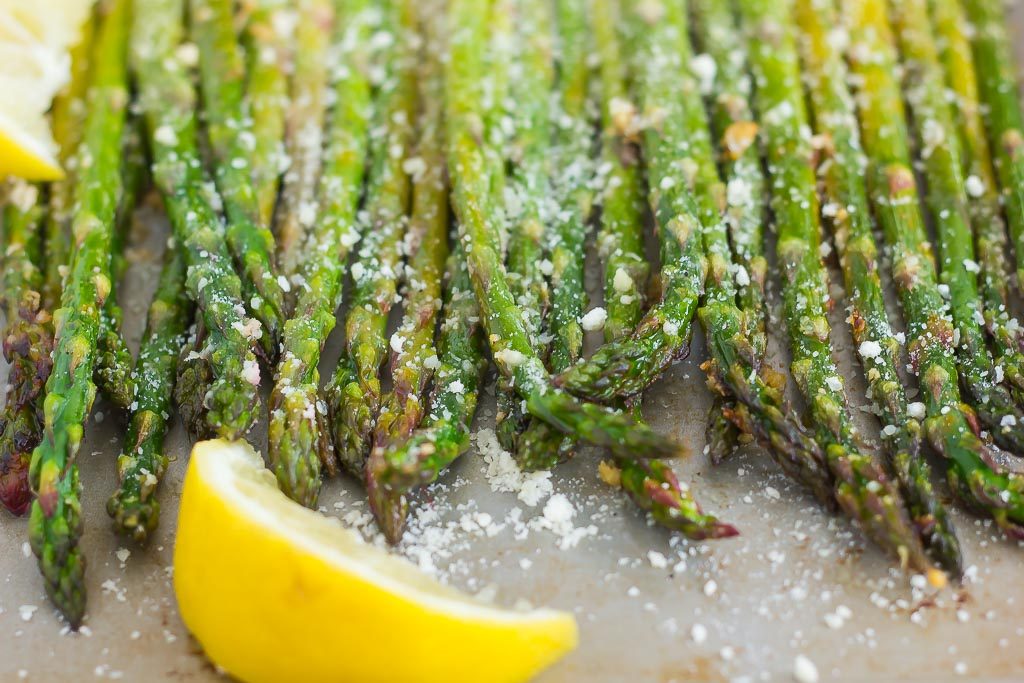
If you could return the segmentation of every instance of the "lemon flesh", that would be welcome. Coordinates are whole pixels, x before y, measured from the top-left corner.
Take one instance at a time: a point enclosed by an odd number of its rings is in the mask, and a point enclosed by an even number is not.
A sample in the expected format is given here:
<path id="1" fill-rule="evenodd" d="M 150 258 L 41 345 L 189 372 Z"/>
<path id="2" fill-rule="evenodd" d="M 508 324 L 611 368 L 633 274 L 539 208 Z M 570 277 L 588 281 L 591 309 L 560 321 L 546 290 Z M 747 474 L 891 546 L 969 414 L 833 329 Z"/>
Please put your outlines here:
<path id="1" fill-rule="evenodd" d="M 0 178 L 11 175 L 30 180 L 57 180 L 64 176 L 57 159 L 57 147 L 50 132 L 46 114 L 55 95 L 68 81 L 70 70 L 69 50 L 80 38 L 82 24 L 88 17 L 93 0 L 0 0 L 0 61 L 4 66 L 0 79 L 0 91 L 5 94 L 0 100 Z"/>
<path id="2" fill-rule="evenodd" d="M 216 440 L 198 443 L 193 450 L 183 488 L 174 553 L 174 585 L 181 617 L 210 658 L 230 674 L 250 683 L 268 681 L 527 681 L 577 645 L 577 628 L 572 615 L 551 610 L 511 611 L 485 605 L 435 581 L 407 562 L 367 543 L 335 521 L 290 501 L 277 488 L 275 478 L 248 444 Z"/>

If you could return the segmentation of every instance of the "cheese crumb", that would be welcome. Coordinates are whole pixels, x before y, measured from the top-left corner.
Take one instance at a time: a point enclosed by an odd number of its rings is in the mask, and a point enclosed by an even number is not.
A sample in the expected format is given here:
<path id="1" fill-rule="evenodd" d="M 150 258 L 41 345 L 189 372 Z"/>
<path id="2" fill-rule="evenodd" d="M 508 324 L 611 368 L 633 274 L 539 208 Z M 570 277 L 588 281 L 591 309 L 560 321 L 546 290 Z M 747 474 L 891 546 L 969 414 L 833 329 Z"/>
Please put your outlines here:
<path id="1" fill-rule="evenodd" d="M 634 287 L 634 282 L 632 278 L 626 270 L 620 267 L 615 272 L 613 280 L 613 286 L 616 292 L 624 293 L 632 291 Z"/>
<path id="2" fill-rule="evenodd" d="M 595 331 L 603 329 L 607 320 L 607 311 L 601 307 L 596 307 L 587 312 L 581 319 L 581 324 L 584 330 L 589 331 Z"/>
<path id="3" fill-rule="evenodd" d="M 860 344 L 859 349 L 859 353 L 865 358 L 874 358 L 880 355 L 881 351 L 881 347 L 879 343 L 874 341 L 865 341 Z"/>
<path id="4" fill-rule="evenodd" d="M 817 683 L 819 676 L 817 668 L 813 662 L 803 654 L 798 654 L 794 661 L 793 668 L 793 674 L 794 680 L 798 683 Z"/>

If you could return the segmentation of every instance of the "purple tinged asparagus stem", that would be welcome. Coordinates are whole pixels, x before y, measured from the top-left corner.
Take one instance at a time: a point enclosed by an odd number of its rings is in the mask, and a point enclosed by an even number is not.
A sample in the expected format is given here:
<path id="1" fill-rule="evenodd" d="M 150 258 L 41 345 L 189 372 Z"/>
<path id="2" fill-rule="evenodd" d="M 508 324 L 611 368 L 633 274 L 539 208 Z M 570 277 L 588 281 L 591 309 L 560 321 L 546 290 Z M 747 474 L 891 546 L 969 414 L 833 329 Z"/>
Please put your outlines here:
<path id="1" fill-rule="evenodd" d="M 32 451 L 42 440 L 43 423 L 41 407 L 44 389 L 52 367 L 53 328 L 49 312 L 43 308 L 41 291 L 44 281 L 41 265 L 40 224 L 45 212 L 39 186 L 15 180 L 8 183 L 0 216 L 0 232 L 3 238 L 3 271 L 0 277 L 0 297 L 7 326 L 3 333 L 3 355 L 9 366 L 5 401 L 0 418 L 0 504 L 16 515 L 22 515 L 28 510 L 32 497 L 29 482 L 29 464 Z"/>

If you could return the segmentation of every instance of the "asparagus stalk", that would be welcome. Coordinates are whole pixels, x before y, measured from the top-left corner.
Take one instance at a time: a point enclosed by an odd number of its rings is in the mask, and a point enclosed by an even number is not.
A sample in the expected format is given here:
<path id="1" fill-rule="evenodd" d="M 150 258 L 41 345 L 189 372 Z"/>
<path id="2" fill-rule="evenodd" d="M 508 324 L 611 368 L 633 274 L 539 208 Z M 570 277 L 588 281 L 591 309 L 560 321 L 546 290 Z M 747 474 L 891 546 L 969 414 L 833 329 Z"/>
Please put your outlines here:
<path id="1" fill-rule="evenodd" d="M 911 367 L 919 377 L 925 409 L 924 429 L 930 444 L 950 462 L 946 474 L 956 495 L 973 507 L 989 514 L 1011 537 L 1024 537 L 1024 478 L 1003 471 L 977 434 L 978 424 L 972 409 L 961 401 L 953 345 L 954 332 L 939 290 L 913 172 L 899 86 L 895 78 L 895 52 L 884 0 L 864 0 L 858 3 L 842 3 L 842 23 L 850 35 L 849 65 L 859 90 L 856 95 L 862 141 L 869 163 L 867 181 L 874 212 L 883 230 L 893 270 L 893 277 L 907 320 Z"/>
<path id="2" fill-rule="evenodd" d="M 705 72 L 698 74 L 702 93 L 709 100 L 712 132 L 718 142 L 719 162 L 726 187 L 726 216 L 733 253 L 739 306 L 744 315 L 744 327 L 753 351 L 755 364 L 759 364 L 767 347 L 765 289 L 767 263 L 764 252 L 765 182 L 757 139 L 758 128 L 750 104 L 750 81 L 747 69 L 747 49 L 737 29 L 731 4 L 712 0 L 696 0 L 690 7 L 693 17 L 695 46 L 704 53 L 697 58 Z M 720 462 L 735 446 L 739 437 L 736 425 L 726 417 L 736 409 L 720 397 L 712 407 L 706 437 L 709 453 L 713 462 Z"/>
<path id="3" fill-rule="evenodd" d="M 391 71 L 380 93 L 379 134 L 371 138 L 372 154 L 366 201 L 367 223 L 352 271 L 354 285 L 351 302 L 345 323 L 346 337 L 346 355 L 327 390 L 328 404 L 336 456 L 346 470 L 362 476 L 371 445 L 373 427 L 381 403 L 380 370 L 388 351 L 386 324 L 395 299 L 402 266 L 402 245 L 407 226 L 407 213 L 410 195 L 409 161 L 414 139 L 414 120 L 417 103 L 416 74 L 413 64 L 415 53 L 408 47 L 416 25 L 412 2 L 403 0 L 388 9 L 387 25 L 394 34 L 395 48 L 391 55 Z"/>
<path id="4" fill-rule="evenodd" d="M 905 96 L 914 125 L 912 130 L 927 178 L 926 201 L 935 222 L 939 246 L 939 280 L 948 288 L 951 312 L 958 341 L 955 345 L 961 380 L 981 420 L 990 430 L 997 443 L 1018 453 L 1024 452 L 1024 415 L 1000 380 L 986 345 L 978 308 L 977 265 L 971 234 L 958 137 L 947 98 L 944 78 L 938 52 L 931 34 L 926 0 L 901 0 L 889 5 L 894 30 L 903 59 Z"/>
<path id="5" fill-rule="evenodd" d="M 678 444 L 636 423 L 628 416 L 597 405 L 582 403 L 552 386 L 540 358 L 534 353 L 504 273 L 491 214 L 488 173 L 480 138 L 472 131 L 479 130 L 482 117 L 479 88 L 482 81 L 485 9 L 470 0 L 457 0 L 450 5 L 452 36 L 446 75 L 446 109 L 449 151 L 449 170 L 453 183 L 454 205 L 477 299 L 493 356 L 501 373 L 514 376 L 515 385 L 532 416 L 548 421 L 560 431 L 592 444 L 611 448 L 616 454 L 640 457 L 678 456 Z"/>
<path id="6" fill-rule="evenodd" d="M 593 202 L 591 183 L 594 170 L 591 160 L 591 120 L 588 109 L 589 68 L 585 0 L 557 0 L 558 41 L 557 48 L 559 58 L 556 126 L 553 153 L 557 170 L 552 177 L 553 194 L 561 211 L 554 217 L 549 248 L 552 265 L 551 282 L 551 309 L 549 323 L 552 340 L 549 363 L 553 372 L 561 372 L 577 361 L 582 352 L 583 332 L 580 323 L 586 301 L 583 280 L 586 225 Z"/>
<path id="7" fill-rule="evenodd" d="M 333 87 L 337 99 L 327 135 L 324 170 L 320 180 L 320 214 L 310 233 L 301 277 L 309 285 L 301 291 L 294 316 L 286 323 L 282 355 L 270 401 L 269 460 L 282 490 L 290 497 L 312 508 L 319 493 L 321 465 L 331 471 L 334 465 L 324 411 L 318 396 L 319 374 L 317 368 L 325 341 L 335 326 L 335 313 L 341 302 L 344 270 L 351 247 L 357 243 L 356 211 L 362 187 L 367 144 L 371 93 L 368 75 L 367 45 L 375 23 L 366 0 L 347 0 L 339 6 L 338 43 L 339 68 Z"/>
<path id="8" fill-rule="evenodd" d="M 793 362 L 791 368 L 809 411 L 818 441 L 823 447 L 835 482 L 836 501 L 878 544 L 917 570 L 930 567 L 917 532 L 910 520 L 898 488 L 871 458 L 858 450 L 846 406 L 843 383 L 833 359 L 829 342 L 827 273 L 821 260 L 817 200 L 808 123 L 801 87 L 790 5 L 769 0 L 741 0 L 738 7 L 750 39 L 751 66 L 757 88 L 754 102 L 759 114 L 771 185 L 772 206 L 778 230 L 777 255 L 782 270 L 783 300 Z"/>
<path id="9" fill-rule="evenodd" d="M 595 168 L 591 153 L 593 132 L 588 104 L 589 79 L 586 0 L 559 0 L 556 9 L 558 29 L 556 33 L 558 63 L 557 96 L 552 106 L 552 165 L 551 192 L 558 211 L 550 212 L 547 248 L 551 265 L 550 302 L 547 330 L 552 338 L 548 359 L 548 368 L 558 374 L 578 361 L 582 352 L 583 332 L 581 321 L 586 301 L 583 277 L 587 222 L 594 199 L 592 184 Z M 572 456 L 574 443 L 545 422 L 533 419 L 518 441 L 516 456 L 520 466 L 528 470 L 549 469 Z"/>
<path id="10" fill-rule="evenodd" d="M 554 80 L 552 55 L 553 19 L 551 8 L 545 0 L 516 0 L 514 8 L 518 33 L 516 40 L 521 46 L 517 59 L 520 70 L 511 88 L 514 132 L 511 144 L 514 164 L 507 190 L 509 197 L 506 203 L 509 222 L 507 269 L 511 290 L 525 317 L 524 321 L 534 349 L 543 356 L 547 347 L 540 339 L 550 296 L 542 264 L 545 257 L 545 234 L 549 220 L 551 193 L 549 152 L 551 141 L 551 92 Z M 499 443 L 508 450 L 515 450 L 518 439 L 529 422 L 518 396 L 502 377 L 499 381 L 498 406 L 495 429 Z"/>
<path id="11" fill-rule="evenodd" d="M 380 521 L 391 502 L 389 493 L 382 493 L 376 478 L 385 451 L 391 444 L 405 442 L 419 424 L 424 414 L 426 389 L 439 358 L 433 341 L 442 295 L 442 279 L 448 252 L 448 208 L 443 137 L 443 89 L 441 57 L 443 46 L 436 42 L 436 30 L 426 42 L 423 64 L 419 71 L 419 97 L 422 107 L 415 158 L 422 162 L 421 169 L 414 174 L 413 205 L 406 241 L 409 260 L 406 270 L 407 288 L 403 320 L 391 341 L 392 352 L 390 364 L 393 388 L 382 400 L 380 412 L 374 430 L 371 462 L 366 472 L 371 508 Z"/>
<path id="12" fill-rule="evenodd" d="M 82 163 L 75 182 L 74 197 L 76 209 L 71 230 L 74 241 L 74 256 L 59 310 L 54 313 L 56 332 L 53 355 L 53 368 L 46 385 L 43 440 L 33 453 L 29 470 L 30 483 L 37 496 L 30 513 L 29 532 L 30 545 L 39 562 L 48 595 L 74 629 L 80 625 L 85 611 L 84 559 L 78 544 L 82 529 L 78 469 L 75 460 L 96 389 L 93 383 L 100 309 L 110 290 L 110 252 L 117 200 L 121 184 L 119 157 L 128 99 L 125 52 L 130 4 L 125 0 L 115 0 L 104 7 L 106 13 L 99 31 L 93 56 L 95 75 L 88 92 L 88 110 L 82 134 Z"/>
<path id="13" fill-rule="evenodd" d="M 74 181 L 78 164 L 77 153 L 81 138 L 86 102 L 86 95 L 90 80 L 95 22 L 89 19 L 81 26 L 81 38 L 71 51 L 71 70 L 69 82 L 54 100 L 50 116 L 53 135 L 59 146 L 58 158 L 65 171 L 65 178 L 49 185 L 49 209 L 44 227 L 45 239 L 45 259 L 42 308 L 51 312 L 59 308 L 65 270 L 70 262 L 72 240 L 70 236 L 70 212 L 72 208 Z"/>
<path id="14" fill-rule="evenodd" d="M 469 448 L 471 424 L 476 411 L 478 393 L 487 366 L 479 312 L 474 295 L 464 252 L 460 244 L 456 243 L 447 265 L 449 281 L 446 290 L 443 319 L 438 344 L 439 365 L 430 399 L 430 407 L 421 426 L 406 440 L 393 442 L 377 457 L 371 458 L 369 467 L 379 488 L 375 510 L 385 536 L 394 544 L 400 539 L 409 510 L 408 496 L 415 488 L 434 482 L 443 470 Z"/>
<path id="15" fill-rule="evenodd" d="M 1017 283 L 1024 282 L 1024 115 L 1021 110 L 1016 72 L 1016 64 L 1010 44 L 1006 18 L 1000 0 L 963 0 L 963 7 L 973 28 L 971 43 L 981 102 L 984 107 L 986 127 L 990 146 L 995 158 L 995 164 L 1017 267 Z"/>
<path id="16" fill-rule="evenodd" d="M 285 154 L 283 145 L 288 97 L 288 83 L 287 72 L 291 19 L 289 15 L 292 11 L 284 0 L 245 0 L 247 18 L 243 35 L 246 63 L 246 90 L 252 122 L 250 130 L 253 139 L 252 148 L 249 154 L 253 189 L 258 207 L 258 225 L 268 226 L 272 224 Z"/>
<path id="17" fill-rule="evenodd" d="M 957 0 L 931 0 L 930 5 L 932 21 L 944 68 L 947 88 L 954 94 L 953 107 L 959 138 L 962 168 L 979 268 L 979 282 L 985 326 L 991 339 L 997 365 L 1002 371 L 1019 404 L 1021 392 L 1024 387 L 1024 359 L 1020 356 L 1024 338 L 1017 320 L 1012 315 L 1009 300 L 1011 266 L 1009 262 L 1006 226 L 1001 213 L 998 183 L 982 116 L 982 108 L 969 37 L 966 29 L 967 21 L 962 8 Z"/>
<path id="18" fill-rule="evenodd" d="M 604 331 L 605 341 L 615 341 L 629 334 L 636 326 L 642 316 L 643 294 L 649 268 L 643 252 L 642 197 L 639 176 L 636 165 L 636 151 L 629 138 L 635 135 L 635 107 L 627 98 L 625 83 L 625 68 L 615 34 L 617 21 L 611 1 L 593 0 L 589 9 L 597 54 L 600 58 L 599 79 L 601 96 L 602 146 L 602 164 L 599 170 L 598 182 L 603 184 L 601 203 L 601 224 L 598 236 L 598 247 L 605 269 L 604 287 L 607 316 Z"/>
<path id="19" fill-rule="evenodd" d="M 652 85 L 654 78 L 647 70 L 651 68 L 666 69 L 682 75 L 682 65 L 689 65 L 689 46 L 686 37 L 685 7 L 680 11 L 669 7 L 660 20 L 665 32 L 646 26 L 630 35 L 633 46 L 640 41 L 639 49 L 632 55 L 636 60 L 639 89 L 645 112 L 661 111 L 669 115 L 681 113 L 685 121 L 685 134 L 686 143 L 676 148 L 675 167 L 683 171 L 682 176 L 670 176 L 699 199 L 688 215 L 701 234 L 695 236 L 712 256 L 709 271 L 728 262 L 729 250 L 722 213 L 724 195 L 714 162 L 704 109 L 698 97 L 685 100 L 682 109 L 663 109 L 666 104 Z M 667 464 L 656 460 L 645 464 L 633 458 L 620 457 L 615 460 L 621 472 L 620 483 L 639 507 L 650 511 L 655 520 L 664 526 L 678 530 L 695 539 L 728 537 L 739 533 L 732 527 L 704 514 L 687 489 L 682 487 Z M 594 12 L 597 40 L 615 40 L 612 7 Z M 672 53 L 679 60 L 674 64 L 667 63 L 656 44 L 675 47 Z M 736 298 L 730 280 L 717 284 L 725 298 Z M 686 92 L 692 81 L 680 77 L 670 84 L 684 88 L 679 93 Z M 667 244 L 666 254 L 676 255 L 677 242 Z M 635 119 L 619 122 L 628 129 L 637 126 Z M 659 123 L 662 133 L 673 124 L 663 120 Z M 669 231 L 659 231 L 665 240 L 675 240 Z M 697 263 L 694 272 L 704 274 L 702 264 Z M 665 179 L 656 172 L 650 174 L 660 182 Z M 675 282 L 665 277 L 666 286 L 672 286 Z M 649 43 L 639 35 L 645 35 L 656 43 Z M 701 224 L 708 226 L 702 233 Z"/>
<path id="20" fill-rule="evenodd" d="M 9 365 L 8 388 L 0 419 L 0 503 L 14 514 L 21 515 L 27 511 L 31 502 L 28 472 L 31 453 L 42 439 L 41 398 L 52 365 L 51 356 L 53 333 L 49 313 L 42 306 L 40 290 L 45 282 L 41 271 L 40 222 L 44 216 L 44 202 L 38 186 L 19 181 L 11 181 L 7 188 L 6 205 L 2 212 L 4 258 L 0 292 L 7 328 L 3 336 L 3 354 Z"/>
<path id="21" fill-rule="evenodd" d="M 101 324 L 97 345 L 98 352 L 95 381 L 100 392 L 106 399 L 123 411 L 129 411 L 135 397 L 134 360 L 122 334 L 123 313 L 116 300 L 116 292 L 128 266 L 124 251 L 131 228 L 134 212 L 146 178 L 146 158 L 142 131 L 139 122 L 132 120 L 127 127 L 123 144 L 122 172 L 122 191 L 119 200 L 112 243 L 111 265 L 112 289 L 100 312 Z"/>
<path id="22" fill-rule="evenodd" d="M 328 59 L 334 14 L 330 0 L 301 0 L 297 8 L 298 19 L 294 39 L 295 46 L 290 91 L 290 106 L 287 113 L 285 135 L 286 150 L 290 165 L 284 176 L 280 208 L 277 221 L 278 269 L 288 281 L 301 269 L 305 237 L 317 215 L 316 190 L 322 163 L 323 131 L 327 107 Z"/>
<path id="23" fill-rule="evenodd" d="M 910 514 L 933 561 L 957 577 L 962 573 L 962 559 L 956 535 L 945 509 L 931 485 L 930 468 L 920 452 L 922 433 L 920 422 L 908 413 L 907 399 L 897 370 L 900 348 L 888 320 L 878 269 L 878 260 L 864 175 L 867 163 L 860 142 L 854 103 L 847 88 L 848 72 L 841 49 L 829 34 L 839 19 L 832 0 L 796 0 L 795 17 L 801 31 L 800 48 L 814 127 L 822 148 L 818 170 L 823 197 L 822 216 L 835 237 L 851 307 L 849 319 L 870 395 L 883 425 L 881 433 L 890 468 L 899 483 Z"/>
<path id="24" fill-rule="evenodd" d="M 193 309 L 185 288 L 186 272 L 184 254 L 172 241 L 168 246 L 155 294 L 149 310 L 134 377 L 137 390 L 123 452 L 117 460 L 119 487 L 107 501 L 106 508 L 114 523 L 115 530 L 144 545 L 158 524 L 160 506 L 156 496 L 156 488 L 168 463 L 163 448 L 172 404 L 171 396 L 176 374 L 177 357 Z"/>
<path id="25" fill-rule="evenodd" d="M 226 243 L 225 228 L 215 208 L 220 200 L 204 170 L 198 148 L 196 118 L 196 94 L 188 74 L 187 55 L 178 49 L 183 35 L 183 0 L 141 0 L 136 3 L 132 39 L 132 60 L 139 87 L 140 105 L 145 114 L 153 160 L 152 176 L 163 196 L 176 241 L 185 254 L 189 297 L 196 302 L 206 333 L 195 356 L 210 374 L 201 386 L 209 386 L 208 391 L 195 392 L 203 403 L 191 410 L 205 410 L 205 426 L 224 439 L 237 439 L 249 429 L 259 413 L 258 389 L 261 371 L 254 352 L 260 332 L 260 322 L 245 317 L 241 280 L 235 272 Z"/>
<path id="26" fill-rule="evenodd" d="M 256 138 L 253 133 L 249 102 L 246 97 L 244 54 L 237 40 L 234 27 L 234 4 L 232 0 L 190 0 L 192 37 L 199 49 L 199 74 L 206 126 L 217 188 L 223 201 L 226 218 L 226 242 L 238 265 L 243 284 L 244 299 L 263 328 L 261 341 L 268 356 L 275 356 L 284 318 L 284 291 L 273 264 L 274 240 L 268 224 L 261 222 L 259 202 L 254 188 L 250 158 Z"/>
<path id="27" fill-rule="evenodd" d="M 506 209 L 505 195 L 510 158 L 511 100 L 510 94 L 511 66 L 515 60 L 515 43 L 517 39 L 513 22 L 514 18 L 513 5 L 517 0 L 493 0 L 490 4 L 488 24 L 488 47 L 484 56 L 486 67 L 481 92 L 483 112 L 483 134 L 487 142 L 484 152 L 487 160 L 491 200 L 502 252 L 507 249 L 508 235 L 508 217 Z"/>

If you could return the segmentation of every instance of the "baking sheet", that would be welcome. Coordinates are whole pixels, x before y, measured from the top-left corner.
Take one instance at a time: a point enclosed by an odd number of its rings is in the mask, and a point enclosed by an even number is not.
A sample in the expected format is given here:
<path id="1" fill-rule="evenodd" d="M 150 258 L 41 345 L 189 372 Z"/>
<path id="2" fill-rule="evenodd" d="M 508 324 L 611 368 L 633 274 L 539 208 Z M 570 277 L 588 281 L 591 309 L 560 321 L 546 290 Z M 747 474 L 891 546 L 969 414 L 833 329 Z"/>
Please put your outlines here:
<path id="1" fill-rule="evenodd" d="M 474 449 L 420 499 L 432 519 L 414 526 L 414 540 L 401 550 L 417 561 L 428 555 L 443 580 L 509 606 L 521 599 L 574 611 L 581 628 L 581 647 L 538 679 L 543 683 L 578 681 L 733 681 L 790 680 L 798 654 L 813 660 L 823 680 L 1012 680 L 1024 677 L 1024 594 L 1021 590 L 1021 550 L 1001 537 L 991 524 L 954 508 L 954 519 L 961 536 L 969 578 L 963 590 L 927 596 L 891 569 L 891 563 L 843 519 L 826 514 L 756 447 L 743 449 L 721 467 L 712 468 L 703 454 L 703 430 L 710 401 L 698 364 L 704 353 L 699 333 L 691 357 L 674 368 L 645 396 L 644 413 L 657 428 L 680 437 L 693 455 L 676 466 L 682 481 L 692 483 L 704 507 L 740 528 L 740 538 L 696 544 L 652 526 L 621 493 L 609 489 L 596 476 L 597 452 L 586 451 L 551 475 L 553 494 L 564 494 L 577 509 L 569 535 L 544 528 L 543 503 L 531 508 L 512 492 L 495 491 L 484 460 Z M 117 679 L 204 682 L 221 678 L 185 631 L 176 610 L 171 583 L 173 532 L 189 441 L 177 424 L 166 442 L 172 461 L 161 487 L 162 521 L 150 547 L 140 548 L 113 535 L 103 505 L 113 489 L 123 421 L 100 400 L 79 457 L 83 485 L 84 549 L 88 564 L 89 613 L 81 633 L 69 634 L 48 602 L 26 541 L 26 521 L 0 512 L 0 681 Z M 132 245 L 141 261 L 130 268 L 124 287 L 129 343 L 137 344 L 166 226 L 150 207 L 140 212 L 141 234 Z M 358 486 L 342 478 L 327 483 L 320 500 L 324 511 L 373 532 Z M 854 411 L 868 428 L 863 387 L 851 363 L 851 343 L 839 309 L 831 317 Z M 493 422 L 493 395 L 483 401 L 477 430 Z M 339 351 L 336 334 L 323 363 L 329 371 Z M 1020 27 L 1024 12 L 1014 6 L 1015 25 Z M 262 446 L 266 435 L 257 429 L 252 440 Z M 775 361 L 786 361 L 775 340 Z"/>

